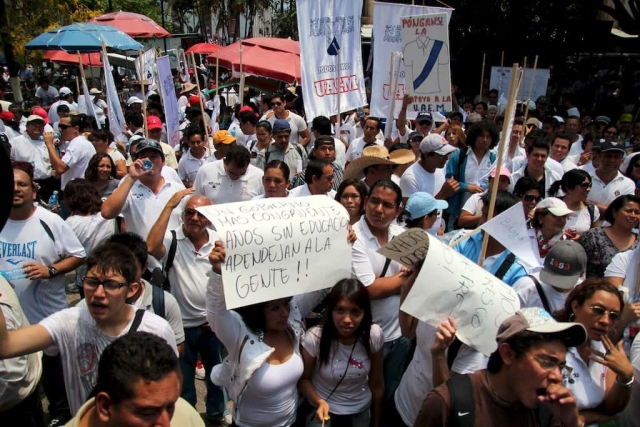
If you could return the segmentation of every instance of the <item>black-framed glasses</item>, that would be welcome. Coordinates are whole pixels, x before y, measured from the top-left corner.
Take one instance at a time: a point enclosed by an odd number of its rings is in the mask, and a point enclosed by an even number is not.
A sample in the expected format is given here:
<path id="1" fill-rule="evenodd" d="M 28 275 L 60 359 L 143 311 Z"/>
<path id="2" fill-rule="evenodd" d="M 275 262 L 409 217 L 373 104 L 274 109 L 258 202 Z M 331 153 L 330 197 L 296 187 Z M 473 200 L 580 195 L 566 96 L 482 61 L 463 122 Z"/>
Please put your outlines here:
<path id="1" fill-rule="evenodd" d="M 593 314 L 598 317 L 601 317 L 608 313 L 609 318 L 614 322 L 620 319 L 620 312 L 618 311 L 612 310 L 608 310 L 603 307 L 596 305 L 592 305 L 594 306 L 590 306 L 590 309 Z"/>
<path id="2" fill-rule="evenodd" d="M 106 292 L 113 293 L 117 292 L 120 288 L 128 286 L 128 284 L 115 281 L 116 280 L 107 280 L 101 281 L 96 278 L 92 277 L 84 276 L 82 279 L 83 285 L 88 288 L 93 290 L 97 289 L 101 284 Z"/>
<path id="3" fill-rule="evenodd" d="M 529 202 L 538 202 L 541 198 L 540 196 L 528 195 L 523 195 L 522 197 L 524 201 Z"/>

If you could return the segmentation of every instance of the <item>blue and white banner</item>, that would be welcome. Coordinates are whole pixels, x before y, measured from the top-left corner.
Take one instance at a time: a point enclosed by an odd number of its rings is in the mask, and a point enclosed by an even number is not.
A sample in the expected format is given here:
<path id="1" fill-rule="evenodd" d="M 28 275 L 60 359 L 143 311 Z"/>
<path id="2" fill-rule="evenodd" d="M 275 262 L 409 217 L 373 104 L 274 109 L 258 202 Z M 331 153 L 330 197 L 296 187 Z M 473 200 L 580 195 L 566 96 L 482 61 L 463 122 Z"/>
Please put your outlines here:
<path id="1" fill-rule="evenodd" d="M 124 134 L 125 126 L 125 121 L 121 105 L 118 96 L 117 89 L 114 82 L 111 68 L 106 50 L 102 50 L 102 57 L 105 81 L 108 108 L 109 130 L 116 138 L 119 136 Z"/>
<path id="2" fill-rule="evenodd" d="M 388 117 L 392 89 L 389 78 L 392 52 L 403 52 L 404 48 L 402 37 L 402 17 L 439 13 L 447 13 L 447 27 L 454 9 L 436 7 L 420 6 L 374 2 L 373 47 L 374 51 L 373 72 L 371 96 L 371 116 L 383 118 Z M 405 66 L 401 63 L 397 89 L 394 95 L 396 104 L 394 108 L 394 118 L 396 118 L 401 110 L 403 97 L 407 91 L 405 85 Z M 411 119 L 415 118 L 418 112 L 410 106 L 407 111 L 407 117 Z"/>
<path id="3" fill-rule="evenodd" d="M 151 48 L 142 54 L 142 64 L 143 70 L 140 69 L 140 61 L 136 59 L 136 69 L 139 81 L 147 80 L 148 84 L 152 85 L 156 84 L 155 74 L 154 67 L 156 59 L 156 53 L 155 48 Z"/>
<path id="4" fill-rule="evenodd" d="M 92 96 L 90 95 L 87 83 L 84 74 L 82 74 L 81 79 L 82 83 L 83 97 L 82 102 L 84 102 L 87 115 L 94 118 L 98 128 L 101 128 L 101 125 L 96 114 L 92 100 Z"/>
<path id="5" fill-rule="evenodd" d="M 169 56 L 163 56 L 156 59 L 159 84 L 161 88 L 167 128 L 167 136 L 168 144 L 174 147 L 180 144 L 179 123 L 179 114 L 178 105 L 176 97 Z"/>
<path id="6" fill-rule="evenodd" d="M 359 108 L 367 103 L 365 90 L 360 33 L 363 0 L 297 0 L 297 15 L 300 44 L 301 76 L 306 115 L 308 120 L 321 116 L 330 116 L 342 112 Z"/>

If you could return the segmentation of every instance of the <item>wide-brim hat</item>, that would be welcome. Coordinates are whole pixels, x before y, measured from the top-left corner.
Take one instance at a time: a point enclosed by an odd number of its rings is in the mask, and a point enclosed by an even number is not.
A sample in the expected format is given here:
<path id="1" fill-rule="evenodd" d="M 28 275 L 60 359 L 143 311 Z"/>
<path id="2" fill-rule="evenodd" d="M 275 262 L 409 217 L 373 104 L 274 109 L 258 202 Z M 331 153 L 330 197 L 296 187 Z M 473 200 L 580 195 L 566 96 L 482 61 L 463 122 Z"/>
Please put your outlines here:
<path id="1" fill-rule="evenodd" d="M 343 176 L 343 180 L 354 178 L 355 179 L 362 179 L 364 176 L 364 169 L 370 166 L 377 165 L 402 165 L 415 161 L 415 155 L 412 150 L 404 149 L 399 149 L 390 154 L 387 149 L 383 146 L 377 144 L 363 149 L 362 156 L 348 165 Z"/>
<path id="2" fill-rule="evenodd" d="M 189 92 L 197 88 L 197 85 L 189 82 L 183 85 L 182 90 L 180 93 L 180 94 L 184 94 Z"/>

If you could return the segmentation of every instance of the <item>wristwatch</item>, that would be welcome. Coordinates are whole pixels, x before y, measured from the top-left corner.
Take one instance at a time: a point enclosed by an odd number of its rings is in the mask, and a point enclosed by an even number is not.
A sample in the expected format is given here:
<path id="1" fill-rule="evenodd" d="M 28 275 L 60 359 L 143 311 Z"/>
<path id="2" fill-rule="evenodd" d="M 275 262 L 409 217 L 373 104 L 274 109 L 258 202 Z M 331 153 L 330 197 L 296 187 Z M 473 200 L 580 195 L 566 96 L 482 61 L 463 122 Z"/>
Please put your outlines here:
<path id="1" fill-rule="evenodd" d="M 57 274 L 58 276 L 58 271 L 55 267 L 51 266 L 48 266 L 48 271 L 51 278 L 56 276 Z"/>

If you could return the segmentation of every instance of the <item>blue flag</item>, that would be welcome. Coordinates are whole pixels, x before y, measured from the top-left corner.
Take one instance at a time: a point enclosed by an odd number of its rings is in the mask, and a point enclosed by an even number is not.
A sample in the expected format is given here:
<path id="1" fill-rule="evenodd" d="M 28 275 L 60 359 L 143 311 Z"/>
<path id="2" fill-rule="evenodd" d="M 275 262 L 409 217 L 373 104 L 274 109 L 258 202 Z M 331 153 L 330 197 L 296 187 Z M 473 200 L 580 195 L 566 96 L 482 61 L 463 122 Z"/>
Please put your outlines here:
<path id="1" fill-rule="evenodd" d="M 337 56 L 340 49 L 340 47 L 338 43 L 336 38 L 334 37 L 331 43 L 327 49 L 327 51 L 328 55 L 333 56 Z"/>

